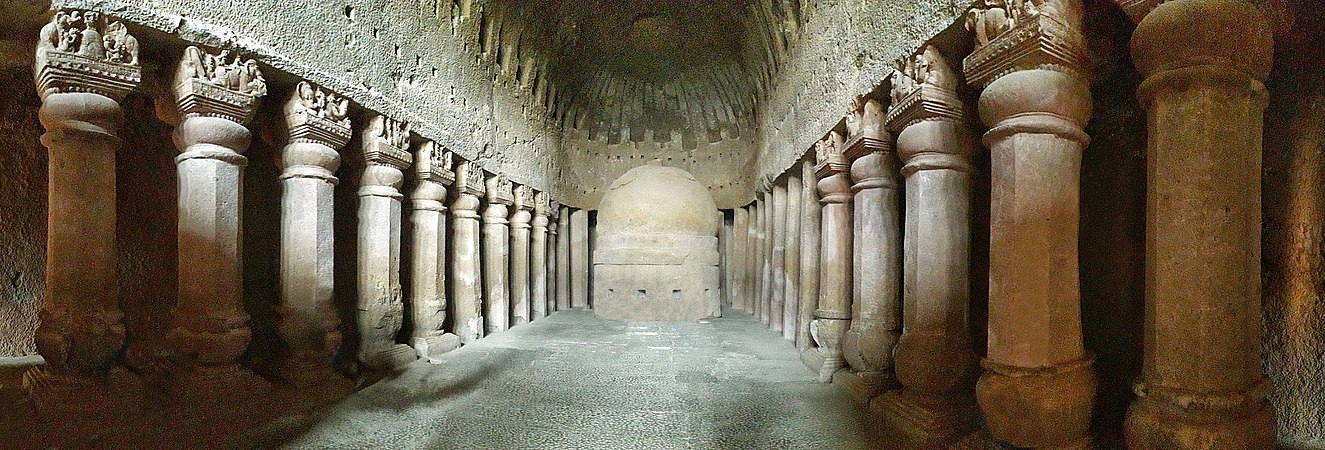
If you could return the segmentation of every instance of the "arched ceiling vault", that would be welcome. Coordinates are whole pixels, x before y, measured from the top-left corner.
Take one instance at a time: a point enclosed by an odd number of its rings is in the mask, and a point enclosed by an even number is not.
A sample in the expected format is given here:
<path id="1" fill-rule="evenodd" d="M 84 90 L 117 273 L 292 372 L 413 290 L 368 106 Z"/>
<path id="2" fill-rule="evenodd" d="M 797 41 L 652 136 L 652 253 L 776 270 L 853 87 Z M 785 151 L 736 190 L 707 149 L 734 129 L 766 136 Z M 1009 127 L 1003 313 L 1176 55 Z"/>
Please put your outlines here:
<path id="1" fill-rule="evenodd" d="M 710 142 L 752 126 L 756 103 L 762 98 L 797 25 L 798 0 L 494 0 L 481 12 L 482 28 L 479 50 L 547 105 L 546 110 L 563 129 L 583 133 L 591 139 L 644 141 L 646 133 L 652 133 L 655 140 L 671 140 L 674 133 L 692 134 Z"/>

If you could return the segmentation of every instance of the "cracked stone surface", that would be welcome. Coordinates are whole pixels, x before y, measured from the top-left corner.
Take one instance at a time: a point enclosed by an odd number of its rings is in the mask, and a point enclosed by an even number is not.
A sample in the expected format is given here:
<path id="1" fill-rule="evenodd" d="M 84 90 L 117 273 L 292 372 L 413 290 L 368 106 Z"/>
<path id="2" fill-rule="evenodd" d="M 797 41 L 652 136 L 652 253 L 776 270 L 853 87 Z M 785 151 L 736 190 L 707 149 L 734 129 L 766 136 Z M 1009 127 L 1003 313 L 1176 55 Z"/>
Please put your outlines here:
<path id="1" fill-rule="evenodd" d="M 335 408 L 292 429 L 269 428 L 264 434 L 298 436 L 285 444 L 291 448 L 469 448 L 738 449 L 761 448 L 808 449 L 832 448 L 849 449 L 877 448 L 877 437 L 860 412 L 834 387 L 816 382 L 798 359 L 794 347 L 747 315 L 727 310 L 722 318 L 690 323 L 644 323 L 598 320 L 590 310 L 564 310 L 441 356 L 440 364 L 416 363 L 397 376 L 360 391 Z"/>

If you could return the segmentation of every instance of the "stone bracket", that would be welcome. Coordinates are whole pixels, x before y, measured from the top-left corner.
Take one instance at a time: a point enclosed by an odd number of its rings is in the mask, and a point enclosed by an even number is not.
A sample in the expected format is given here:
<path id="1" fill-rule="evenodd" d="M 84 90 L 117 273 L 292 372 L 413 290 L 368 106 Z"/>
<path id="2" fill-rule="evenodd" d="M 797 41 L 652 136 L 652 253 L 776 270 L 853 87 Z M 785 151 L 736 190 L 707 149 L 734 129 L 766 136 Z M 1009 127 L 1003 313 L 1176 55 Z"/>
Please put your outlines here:
<path id="1" fill-rule="evenodd" d="M 43 98 L 50 93 L 86 92 L 104 95 L 119 102 L 141 82 L 141 68 L 135 65 L 109 62 L 80 55 L 56 50 L 45 49 L 44 64 L 40 67 L 37 82 L 38 91 Z"/>
<path id="2" fill-rule="evenodd" d="M 886 118 L 888 130 L 894 133 L 899 133 L 908 126 L 926 119 L 942 118 L 960 121 L 963 119 L 963 105 L 955 91 L 926 84 L 922 84 L 889 108 Z"/>
<path id="3" fill-rule="evenodd" d="M 1045 14 L 1037 14 L 1020 21 L 1013 27 L 970 54 L 963 60 L 963 70 L 968 83 L 984 88 L 1001 76 L 1020 70 L 1048 69 L 1061 71 L 1080 76 L 1082 70 L 1089 65 L 1084 38 L 1077 30 L 1055 18 Z"/>
<path id="4" fill-rule="evenodd" d="M 230 120 L 240 124 L 246 124 L 253 117 L 259 100 L 257 96 L 234 91 L 214 85 L 201 79 L 191 78 L 175 86 L 175 91 L 180 112 L 187 117 L 192 116 L 218 117 Z"/>

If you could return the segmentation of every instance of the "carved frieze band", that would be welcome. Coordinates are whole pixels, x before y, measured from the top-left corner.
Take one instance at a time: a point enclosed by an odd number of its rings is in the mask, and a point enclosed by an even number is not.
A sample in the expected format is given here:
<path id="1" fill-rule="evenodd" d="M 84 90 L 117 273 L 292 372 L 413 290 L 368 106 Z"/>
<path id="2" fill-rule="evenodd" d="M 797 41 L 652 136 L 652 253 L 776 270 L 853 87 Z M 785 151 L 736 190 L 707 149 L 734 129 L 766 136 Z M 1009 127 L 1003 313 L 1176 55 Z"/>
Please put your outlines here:
<path id="1" fill-rule="evenodd" d="M 1059 71 L 1081 77 L 1089 64 L 1084 39 L 1080 31 L 1081 15 L 1079 0 L 984 0 L 983 4 L 974 5 L 968 12 L 965 26 L 975 34 L 975 50 L 964 59 L 964 73 L 968 83 L 983 88 L 1002 76 L 1020 70 L 1043 69 Z"/>
<path id="2" fill-rule="evenodd" d="M 383 115 L 374 113 L 369 116 L 367 123 L 362 134 L 363 150 L 363 155 L 367 163 L 388 166 L 403 170 L 412 163 L 413 157 L 408 151 L 410 136 L 410 128 L 407 122 L 394 120 Z"/>
<path id="3" fill-rule="evenodd" d="M 454 154 L 450 151 L 440 147 L 435 142 L 428 140 L 419 145 L 415 155 L 415 170 L 418 180 L 434 182 L 447 187 L 455 182 L 455 173 L 450 169 L 453 165 Z"/>
<path id="4" fill-rule="evenodd" d="M 335 149 L 341 148 L 350 140 L 351 134 L 350 121 L 348 117 L 349 100 L 330 91 L 319 87 L 307 81 L 301 81 L 297 86 L 291 98 L 285 105 L 285 115 L 292 142 L 311 142 L 323 144 Z"/>
<path id="5" fill-rule="evenodd" d="M 200 116 L 224 118 L 245 125 L 252 117 L 262 96 L 266 95 L 267 91 L 265 80 L 256 61 L 250 58 L 246 60 L 225 50 L 213 50 L 190 46 L 185 51 L 176 71 L 173 88 L 179 110 L 186 117 Z"/>
<path id="6" fill-rule="evenodd" d="M 110 20 L 96 11 L 61 10 L 56 13 L 51 21 L 40 30 L 36 50 L 34 71 L 39 94 L 42 98 L 51 93 L 81 92 L 96 93 L 120 101 L 142 81 L 138 58 L 138 41 L 129 32 L 123 22 Z"/>

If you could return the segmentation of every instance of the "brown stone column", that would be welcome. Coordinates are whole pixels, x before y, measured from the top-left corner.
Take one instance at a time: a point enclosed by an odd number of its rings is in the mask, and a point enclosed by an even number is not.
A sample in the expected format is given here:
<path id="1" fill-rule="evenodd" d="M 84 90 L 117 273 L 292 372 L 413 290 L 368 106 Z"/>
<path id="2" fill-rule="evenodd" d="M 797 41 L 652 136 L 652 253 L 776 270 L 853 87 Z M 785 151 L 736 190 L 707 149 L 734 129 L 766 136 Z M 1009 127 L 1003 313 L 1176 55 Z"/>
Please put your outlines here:
<path id="1" fill-rule="evenodd" d="M 756 315 L 766 326 L 769 322 L 769 315 L 772 286 L 771 285 L 772 231 L 771 227 L 772 221 L 771 188 L 768 179 L 763 179 L 761 187 L 761 191 L 757 200 L 757 208 L 759 212 L 759 256 L 758 263 L 759 289 L 755 305 Z"/>
<path id="2" fill-rule="evenodd" d="M 459 345 L 458 335 L 445 332 L 447 309 L 447 237 L 446 212 L 447 186 L 453 183 L 455 175 L 451 170 L 453 156 L 451 152 L 441 149 L 433 141 L 426 141 L 417 148 L 415 155 L 415 173 L 417 181 L 410 195 L 410 219 L 412 227 L 411 268 L 411 296 L 407 305 L 411 321 L 410 342 L 419 357 L 431 360 L 441 354 L 454 349 Z"/>
<path id="3" fill-rule="evenodd" d="M 357 237 L 357 274 L 358 280 L 357 325 L 359 333 L 358 359 L 365 368 L 378 370 L 399 368 L 418 358 L 413 348 L 396 342 L 396 336 L 403 327 L 404 315 L 400 277 L 401 211 L 403 194 L 399 190 L 404 178 L 403 170 L 414 161 L 408 150 L 410 131 L 407 123 L 394 120 L 379 114 L 370 114 L 361 135 L 362 151 L 366 164 L 360 180 Z"/>
<path id="4" fill-rule="evenodd" d="M 786 185 L 787 195 L 785 220 L 786 224 L 783 278 L 784 291 L 782 331 L 784 339 L 795 342 L 799 312 L 801 239 L 802 203 L 803 186 L 800 167 L 794 166 L 789 169 Z"/>
<path id="5" fill-rule="evenodd" d="M 513 186 L 504 174 L 493 174 L 486 179 L 486 205 L 482 215 L 482 261 L 485 334 L 489 335 L 506 330 L 510 325 L 510 290 L 508 282 L 510 259 L 510 235 L 508 215 L 509 207 L 513 202 Z"/>
<path id="6" fill-rule="evenodd" d="M 770 242 L 771 251 L 769 260 L 770 266 L 768 323 L 771 329 L 777 332 L 781 332 L 783 328 L 783 312 L 784 308 L 786 280 L 785 264 L 786 242 L 786 215 L 787 189 L 785 184 L 775 182 L 772 187 L 771 200 L 771 223 L 769 227 L 772 231 Z"/>
<path id="7" fill-rule="evenodd" d="M 176 159 L 178 174 L 178 296 L 167 341 L 179 372 L 169 387 L 174 397 L 198 398 L 214 404 L 241 394 L 260 394 L 270 389 L 268 383 L 237 363 L 252 339 L 243 305 L 243 282 L 241 254 L 241 213 L 242 173 L 247 161 L 243 155 L 252 137 L 246 126 L 267 88 L 255 61 L 229 56 L 228 52 L 207 51 L 188 46 L 176 71 L 172 89 L 180 117 L 173 137 L 181 153 Z M 247 82 L 214 78 L 217 70 L 241 72 Z"/>
<path id="8" fill-rule="evenodd" d="M 1142 17 L 1132 39 L 1132 56 L 1145 79 L 1137 92 L 1148 113 L 1145 355 L 1137 400 L 1129 410 L 1125 426 L 1128 447 L 1142 449 L 1224 449 L 1273 448 L 1275 441 L 1275 418 L 1266 396 L 1271 387 L 1261 372 L 1260 345 L 1261 267 L 1261 160 L 1263 113 L 1268 97 L 1263 83 L 1272 67 L 1273 39 L 1269 22 L 1251 2 L 1228 0 L 1178 0 L 1161 4 Z"/>
<path id="9" fill-rule="evenodd" d="M 529 251 L 530 277 L 530 299 L 532 311 L 531 319 L 538 319 L 545 318 L 551 310 L 548 293 L 548 241 L 550 220 L 548 216 L 551 212 L 548 193 L 544 192 L 537 192 L 533 198 L 533 212 Z"/>
<path id="10" fill-rule="evenodd" d="M 589 230 L 588 211 L 576 209 L 571 214 L 571 241 L 570 245 L 571 273 L 571 306 L 575 308 L 589 308 L 589 302 Z"/>
<path id="11" fill-rule="evenodd" d="M 561 205 L 555 201 L 550 201 L 547 207 L 548 217 L 547 258 L 547 310 L 549 315 L 561 309 L 558 300 L 558 294 L 562 289 L 559 275 L 562 271 L 561 264 L 559 260 L 562 237 L 560 222 Z"/>
<path id="12" fill-rule="evenodd" d="M 747 258 L 750 239 L 749 212 L 744 208 L 733 208 L 733 241 L 732 254 L 729 260 L 732 281 L 731 290 L 732 308 L 745 311 L 748 292 L 747 282 L 748 270 L 748 262 Z"/>
<path id="13" fill-rule="evenodd" d="M 796 347 L 803 351 L 812 348 L 814 344 L 809 332 L 809 325 L 813 319 L 813 313 L 818 307 L 820 250 L 821 240 L 820 232 L 821 206 L 818 200 L 817 185 L 812 157 L 805 157 L 799 164 L 802 181 L 801 202 L 803 211 L 800 216 L 801 243 L 799 280 L 799 307 L 796 331 Z"/>
<path id="14" fill-rule="evenodd" d="M 324 384 L 332 375 L 331 358 L 339 349 L 342 341 L 338 317 L 332 302 L 334 268 L 333 239 L 333 189 L 338 180 L 333 174 L 340 164 L 339 150 L 349 141 L 351 132 L 348 116 L 348 100 L 308 82 L 300 82 L 284 109 L 291 140 L 282 153 L 281 265 L 280 270 L 281 284 L 280 331 L 288 349 L 281 370 L 283 378 L 296 386 L 304 387 Z"/>
<path id="15" fill-rule="evenodd" d="M 760 299 L 762 294 L 762 272 L 763 268 L 762 257 L 763 242 L 762 233 L 763 214 L 759 207 L 760 203 L 756 193 L 756 199 L 748 206 L 750 218 L 750 247 L 748 251 L 748 268 L 749 290 L 746 301 L 748 307 L 747 312 L 758 319 Z"/>
<path id="16" fill-rule="evenodd" d="M 570 244 L 573 234 L 570 226 L 571 210 L 568 206 L 560 206 L 558 213 L 557 230 L 558 234 L 556 252 L 556 297 L 557 311 L 571 309 L 571 293 L 572 283 L 571 279 Z"/>
<path id="17" fill-rule="evenodd" d="M 1091 368 L 1093 357 L 1084 351 L 1081 328 L 1078 261 L 1079 186 L 1081 152 L 1090 138 L 1082 131 L 1091 113 L 1091 97 L 1086 75 L 1087 60 L 1081 29 L 1081 1 L 1063 0 L 1037 11 L 1028 1 L 1024 10 L 974 9 L 969 25 L 977 31 L 976 50 L 963 61 L 967 82 L 983 89 L 979 106 L 980 118 L 990 129 L 983 138 L 991 153 L 991 231 L 988 353 L 976 392 L 993 438 L 1020 447 L 1081 447 L 1088 444 L 1087 433 L 1097 380 Z M 1004 14 L 1018 19 L 1008 30 Z"/>
<path id="18" fill-rule="evenodd" d="M 46 290 L 35 341 L 46 365 L 27 374 L 25 383 L 40 419 L 50 422 L 105 419 L 139 406 L 142 394 L 141 382 L 115 362 L 126 338 L 117 296 L 115 228 L 116 224 L 116 153 L 121 145 L 117 132 L 124 119 L 119 103 L 141 80 L 136 51 L 107 53 L 101 42 L 80 42 L 75 38 L 82 32 L 105 33 L 112 28 L 119 39 L 132 40 L 120 22 L 110 22 L 91 12 L 59 10 L 50 24 L 41 29 L 36 51 L 36 86 L 42 102 L 38 118 L 46 131 L 40 139 L 49 152 L 48 180 L 49 198 L 47 243 Z"/>
<path id="19" fill-rule="evenodd" d="M 529 322 L 532 310 L 530 286 L 530 246 L 531 224 L 533 217 L 533 190 L 527 186 L 521 185 L 514 188 L 514 201 L 509 219 L 510 225 L 509 258 L 510 326 L 522 325 Z"/>
<path id="20" fill-rule="evenodd" d="M 871 404 L 872 409 L 913 446 L 942 446 L 959 439 L 974 429 L 975 412 L 972 385 L 978 370 L 968 331 L 971 169 L 970 154 L 976 143 L 962 121 L 964 115 L 958 95 L 955 75 L 945 59 L 933 46 L 926 46 L 916 55 L 909 56 L 893 79 L 892 102 L 887 118 L 888 128 L 898 134 L 896 147 L 905 180 L 905 219 L 903 243 L 903 329 L 895 350 L 895 373 L 902 388 L 885 394 Z"/>
<path id="21" fill-rule="evenodd" d="M 901 242 L 897 171 L 891 137 L 884 128 L 883 108 L 877 100 L 860 99 L 848 117 L 849 138 L 845 145 L 844 156 L 852 161 L 850 170 L 853 198 L 853 277 L 851 327 L 845 335 L 842 345 L 844 357 L 851 370 L 838 372 L 833 380 L 856 400 L 867 404 L 870 399 L 895 385 L 892 353 L 901 331 Z"/>
<path id="22" fill-rule="evenodd" d="M 461 161 L 454 167 L 456 196 L 451 205 L 452 224 L 450 293 L 455 315 L 455 332 L 462 344 L 469 344 L 484 336 L 483 292 L 480 251 L 480 198 L 485 192 L 484 174 L 473 162 Z"/>
<path id="23" fill-rule="evenodd" d="M 817 148 L 817 163 L 815 170 L 821 206 L 821 228 L 819 301 L 809 328 L 811 335 L 817 345 L 818 355 L 822 362 L 818 367 L 819 381 L 829 382 L 836 371 L 845 365 L 841 344 L 851 322 L 853 241 L 852 234 L 852 200 L 848 161 L 843 154 L 844 145 L 842 136 L 834 130 L 828 140 Z"/>

